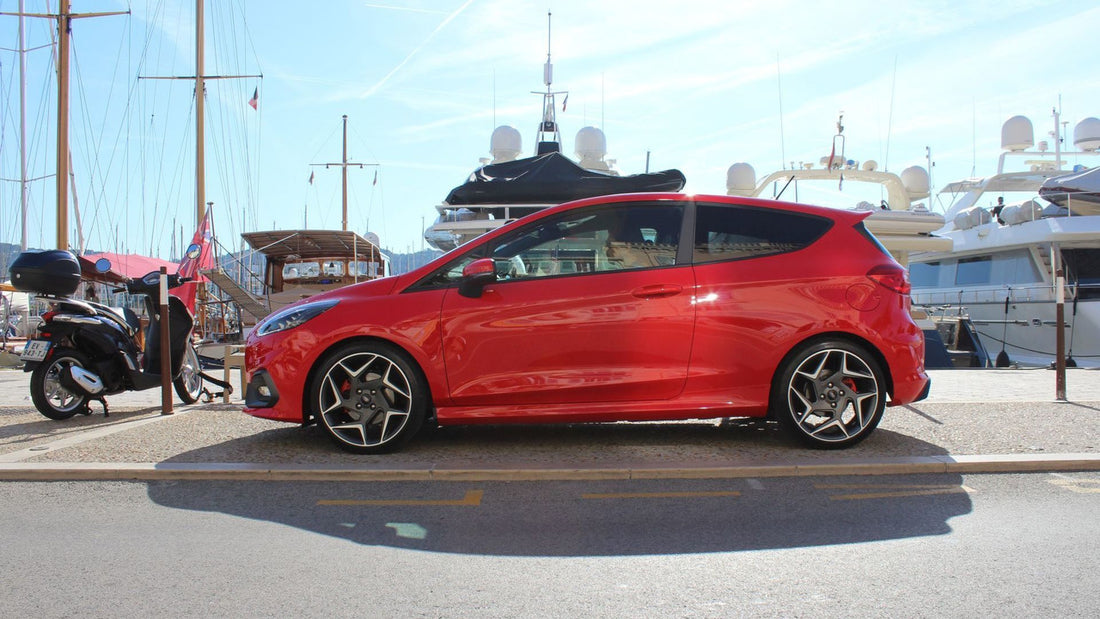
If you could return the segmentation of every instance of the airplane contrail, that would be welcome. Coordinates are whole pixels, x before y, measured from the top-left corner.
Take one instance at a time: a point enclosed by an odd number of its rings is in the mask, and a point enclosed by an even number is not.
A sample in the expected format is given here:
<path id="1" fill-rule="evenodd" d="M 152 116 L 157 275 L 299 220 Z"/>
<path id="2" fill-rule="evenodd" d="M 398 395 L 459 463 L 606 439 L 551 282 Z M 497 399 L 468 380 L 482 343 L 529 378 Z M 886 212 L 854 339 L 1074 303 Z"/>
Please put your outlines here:
<path id="1" fill-rule="evenodd" d="M 398 64 L 378 82 L 372 86 L 361 95 L 359 99 L 364 99 L 368 98 L 377 92 L 422 49 L 444 28 L 470 5 L 475 0 L 467 0 L 463 4 L 444 19 L 431 33 Z"/>

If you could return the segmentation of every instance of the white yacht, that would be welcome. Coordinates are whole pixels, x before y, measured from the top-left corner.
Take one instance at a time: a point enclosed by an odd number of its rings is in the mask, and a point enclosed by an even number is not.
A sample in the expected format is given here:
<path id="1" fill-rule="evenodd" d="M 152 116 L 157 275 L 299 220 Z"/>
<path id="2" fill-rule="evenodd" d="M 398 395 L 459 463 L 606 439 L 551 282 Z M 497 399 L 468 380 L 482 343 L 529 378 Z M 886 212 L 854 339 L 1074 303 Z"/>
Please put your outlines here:
<path id="1" fill-rule="evenodd" d="M 909 260 L 914 304 L 926 307 L 931 314 L 945 317 L 968 316 L 979 344 L 988 354 L 983 362 L 990 365 L 989 356 L 997 356 L 997 365 L 1047 366 L 1056 358 L 1056 300 L 1064 294 L 1065 340 L 1070 365 L 1100 367 L 1100 207 L 1078 192 L 1057 193 L 1058 177 L 1076 175 L 1096 165 L 1100 138 L 1100 120 L 1091 117 L 1077 124 L 1074 133 L 1075 151 L 1063 152 L 1059 112 L 1054 111 L 1053 152 L 1044 140 L 1035 145 L 1032 123 L 1022 115 L 1011 118 L 1002 126 L 1002 152 L 995 175 L 950 183 L 942 191 L 954 200 L 946 212 L 946 225 L 936 233 L 952 240 L 952 249 L 914 253 Z M 1064 288 L 1056 285 L 1059 265 L 1064 268 Z M 1039 190 L 1046 183 L 1047 187 L 1040 198 Z"/>
<path id="2" fill-rule="evenodd" d="M 520 132 L 509 125 L 497 126 L 491 137 L 492 160 L 482 159 L 481 164 L 462 185 L 455 187 L 443 202 L 436 206 L 438 217 L 423 235 L 432 248 L 448 251 L 506 223 L 551 206 L 577 199 L 619 193 L 680 191 L 687 182 L 680 170 L 667 170 L 622 176 L 614 167 L 614 160 L 607 159 L 606 137 L 600 128 L 588 126 L 578 130 L 575 142 L 576 162 L 562 154 L 562 141 L 556 118 L 556 96 L 565 95 L 563 110 L 569 93 L 552 89 L 552 67 L 549 50 L 544 69 L 545 92 L 533 92 L 543 97 L 543 112 L 536 136 L 536 146 L 534 156 L 518 159 L 523 150 Z"/>
<path id="3" fill-rule="evenodd" d="M 932 234 L 944 225 L 945 217 L 929 210 L 921 200 L 930 196 L 930 179 L 925 167 L 910 166 L 898 174 L 879 169 L 877 162 L 870 160 L 862 162 L 847 158 L 841 116 L 829 155 L 821 157 L 819 168 L 813 161 L 771 173 L 757 183 L 754 167 L 747 163 L 735 163 L 727 170 L 727 194 L 751 197 L 774 198 L 853 210 L 868 210 L 872 213 L 864 225 L 904 267 L 908 264 L 910 252 L 918 251 L 950 251 L 951 240 Z"/>

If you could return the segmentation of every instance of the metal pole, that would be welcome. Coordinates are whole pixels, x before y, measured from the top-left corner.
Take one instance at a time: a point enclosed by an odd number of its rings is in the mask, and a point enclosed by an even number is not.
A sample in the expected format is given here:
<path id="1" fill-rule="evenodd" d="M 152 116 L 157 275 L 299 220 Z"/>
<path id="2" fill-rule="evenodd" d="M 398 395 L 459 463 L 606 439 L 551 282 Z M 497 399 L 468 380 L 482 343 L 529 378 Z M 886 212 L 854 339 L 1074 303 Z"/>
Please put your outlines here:
<path id="1" fill-rule="evenodd" d="M 162 393 L 162 415 L 173 415 L 173 401 L 171 393 L 172 373 L 170 347 L 170 327 L 168 301 L 168 290 L 167 267 L 161 265 L 159 282 L 160 300 L 159 311 L 161 383 Z"/>
<path id="2" fill-rule="evenodd" d="M 1065 318 L 1064 307 L 1065 303 L 1064 282 L 1064 273 L 1059 255 L 1055 281 L 1056 289 L 1056 361 L 1055 365 L 1056 373 L 1056 401 L 1067 401 L 1066 389 L 1065 331 Z"/>

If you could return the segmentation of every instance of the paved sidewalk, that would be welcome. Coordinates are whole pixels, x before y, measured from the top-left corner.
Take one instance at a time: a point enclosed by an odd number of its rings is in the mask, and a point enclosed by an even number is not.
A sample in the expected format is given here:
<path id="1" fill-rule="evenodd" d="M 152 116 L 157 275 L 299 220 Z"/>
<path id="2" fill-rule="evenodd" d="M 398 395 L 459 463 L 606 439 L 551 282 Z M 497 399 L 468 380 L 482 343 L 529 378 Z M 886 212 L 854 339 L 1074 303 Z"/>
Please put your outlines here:
<path id="1" fill-rule="evenodd" d="M 338 450 L 320 430 L 256 419 L 240 412 L 240 401 L 180 407 L 174 416 L 161 416 L 159 389 L 111 397 L 111 417 L 97 413 L 60 422 L 45 419 L 32 408 L 27 392 L 28 374 L 0 370 L 0 479 L 151 479 L 174 478 L 344 479 L 534 479 L 775 476 L 782 475 L 1059 470 L 1100 470 L 1100 371 L 1075 369 L 1067 371 L 1067 402 L 1055 402 L 1054 372 L 1046 370 L 935 370 L 929 399 L 911 406 L 889 408 L 877 432 L 858 447 L 842 451 L 811 451 L 791 442 L 771 423 L 749 420 L 554 426 L 502 426 L 445 428 L 416 439 L 401 452 L 382 456 L 353 455 Z"/>

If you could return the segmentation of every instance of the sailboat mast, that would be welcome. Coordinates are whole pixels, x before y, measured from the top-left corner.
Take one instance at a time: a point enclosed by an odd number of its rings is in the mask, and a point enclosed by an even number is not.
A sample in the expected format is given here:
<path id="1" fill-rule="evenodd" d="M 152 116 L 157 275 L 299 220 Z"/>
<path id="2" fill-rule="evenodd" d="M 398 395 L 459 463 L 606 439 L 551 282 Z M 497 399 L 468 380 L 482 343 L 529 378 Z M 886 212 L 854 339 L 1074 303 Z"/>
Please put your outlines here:
<path id="1" fill-rule="evenodd" d="M 21 218 L 21 251 L 26 251 L 28 247 L 28 228 L 27 217 L 28 213 L 27 192 L 26 126 L 26 60 L 24 0 L 19 0 L 19 63 L 20 85 L 20 188 Z"/>
<path id="2" fill-rule="evenodd" d="M 342 231 L 348 231 L 347 202 L 348 185 L 347 168 L 347 115 L 342 115 L 343 127 L 342 164 Z"/>
<path id="3" fill-rule="evenodd" d="M 57 103 L 58 116 L 55 183 L 56 189 L 56 249 L 68 250 L 68 193 L 69 169 L 69 56 L 71 25 L 70 0 L 60 0 L 58 18 L 58 80 Z"/>
<path id="4" fill-rule="evenodd" d="M 196 0 L 196 67 L 195 80 L 196 142 L 196 217 L 195 224 L 197 228 L 202 221 L 205 213 L 205 159 L 204 150 L 205 136 L 204 125 L 205 105 L 204 60 L 204 0 Z"/>

